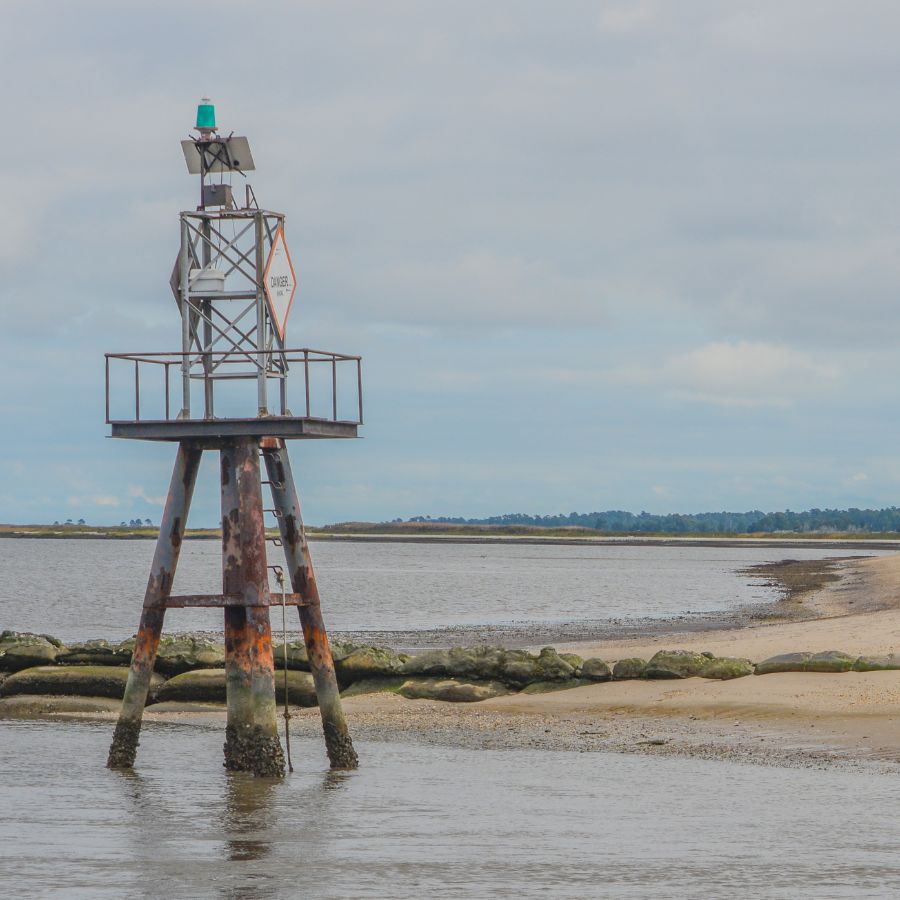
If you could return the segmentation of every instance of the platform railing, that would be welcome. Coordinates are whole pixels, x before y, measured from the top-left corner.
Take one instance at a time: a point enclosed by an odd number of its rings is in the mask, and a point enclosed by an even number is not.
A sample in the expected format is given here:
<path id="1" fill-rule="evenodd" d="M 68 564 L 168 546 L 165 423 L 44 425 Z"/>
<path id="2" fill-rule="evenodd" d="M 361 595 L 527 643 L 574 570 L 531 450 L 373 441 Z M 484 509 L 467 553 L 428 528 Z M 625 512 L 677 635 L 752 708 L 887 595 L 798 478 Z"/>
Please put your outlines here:
<path id="1" fill-rule="evenodd" d="M 295 387 L 298 379 L 302 379 L 301 417 L 363 424 L 363 406 L 361 357 L 306 348 L 265 351 L 222 351 L 105 353 L 105 423 L 197 419 L 234 418 L 230 415 L 215 416 L 215 384 L 219 382 L 245 380 L 258 381 L 260 369 L 257 360 L 263 358 L 266 362 L 266 380 L 277 380 L 279 384 L 277 413 L 267 409 L 264 415 L 297 416 L 297 410 L 290 411 L 288 404 L 288 383 Z M 203 382 L 202 416 L 194 416 L 190 405 L 186 410 L 182 402 L 173 402 L 171 394 L 173 383 L 180 389 L 185 375 L 193 382 Z M 146 416 L 146 398 L 149 391 L 158 402 L 162 391 L 160 415 Z M 311 377 L 324 368 L 329 377 L 325 387 L 312 385 Z M 113 404 L 128 407 L 128 416 L 112 415 Z M 353 410 L 353 416 L 339 418 L 339 406 L 344 410 L 349 404 Z M 240 416 L 246 418 L 261 416 L 258 405 L 254 405 L 252 416 Z M 315 415 L 325 405 L 328 415 Z M 344 389 L 344 399 L 339 398 L 340 388 Z M 185 392 L 178 392 L 179 401 Z M 142 398 L 145 402 L 142 415 Z"/>

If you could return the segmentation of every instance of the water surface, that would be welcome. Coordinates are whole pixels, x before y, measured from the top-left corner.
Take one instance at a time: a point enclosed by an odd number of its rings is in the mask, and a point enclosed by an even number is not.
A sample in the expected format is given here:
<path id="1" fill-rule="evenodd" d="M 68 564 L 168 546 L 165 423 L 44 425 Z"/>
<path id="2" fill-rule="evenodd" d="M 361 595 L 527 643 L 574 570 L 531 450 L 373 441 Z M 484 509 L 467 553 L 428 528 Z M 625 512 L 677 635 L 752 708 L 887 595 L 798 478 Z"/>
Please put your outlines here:
<path id="1" fill-rule="evenodd" d="M 851 555 L 853 549 L 570 545 L 312 542 L 311 546 L 328 626 L 333 631 L 411 631 L 459 626 L 635 620 L 731 610 L 777 598 L 776 590 L 736 573 L 749 565 L 786 558 L 809 559 Z M 52 632 L 64 640 L 128 637 L 135 631 L 154 547 L 153 541 L 121 541 L 0 538 L 0 628 Z M 186 541 L 175 581 L 174 593 L 214 593 L 222 588 L 219 541 Z M 205 630 L 221 628 L 220 616 L 211 610 L 170 610 L 166 620 L 167 630 Z M 276 550 L 270 549 L 270 561 L 277 561 Z"/>
<path id="2" fill-rule="evenodd" d="M 829 770 L 791 770 L 713 761 L 573 752 L 474 750 L 418 745 L 359 742 L 362 769 L 354 773 L 329 773 L 320 741 L 294 740 L 295 773 L 280 783 L 227 774 L 221 769 L 221 731 L 146 724 L 135 773 L 109 772 L 104 768 L 110 725 L 0 722 L 0 868 L 6 897 L 389 898 L 551 896 L 647 898 L 744 897 L 763 898 L 897 896 L 900 891 L 900 821 L 890 813 L 899 795 L 896 777 Z"/>

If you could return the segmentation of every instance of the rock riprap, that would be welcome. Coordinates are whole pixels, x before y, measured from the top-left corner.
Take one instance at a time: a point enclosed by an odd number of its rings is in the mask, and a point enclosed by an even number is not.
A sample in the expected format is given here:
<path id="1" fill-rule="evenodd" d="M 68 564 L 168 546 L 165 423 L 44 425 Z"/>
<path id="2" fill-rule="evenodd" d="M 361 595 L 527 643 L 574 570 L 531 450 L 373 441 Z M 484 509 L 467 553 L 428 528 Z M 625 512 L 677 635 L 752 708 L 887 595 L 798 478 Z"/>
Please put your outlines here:
<path id="1" fill-rule="evenodd" d="M 177 675 L 191 670 L 224 666 L 225 659 L 224 646 L 214 641 L 189 635 L 184 636 L 180 635 L 170 636 L 164 635 L 161 639 L 154 669 L 167 676 Z M 129 639 L 120 646 L 133 648 L 134 639 Z"/>
<path id="2" fill-rule="evenodd" d="M 900 655 L 892 654 L 881 656 L 860 656 L 854 663 L 853 670 L 859 672 L 895 670 L 900 669 Z"/>
<path id="3" fill-rule="evenodd" d="M 771 657 L 756 665 L 755 674 L 760 675 L 791 672 L 804 672 L 837 673 L 847 672 L 854 668 L 857 659 L 841 651 L 830 650 L 816 653 L 800 652 L 782 654 Z"/>
<path id="4" fill-rule="evenodd" d="M 15 672 L 27 668 L 54 663 L 59 655 L 65 648 L 61 641 L 49 635 L 5 630 L 0 635 L 0 670 Z"/>
<path id="5" fill-rule="evenodd" d="M 403 663 L 399 673 L 407 675 L 455 677 L 488 681 L 495 680 L 512 687 L 522 687 L 535 681 L 568 681 L 576 677 L 576 667 L 560 656 L 554 648 L 545 647 L 537 655 L 524 650 L 511 650 L 494 646 L 480 646 L 473 648 L 457 648 L 427 651 L 413 656 Z"/>
<path id="6" fill-rule="evenodd" d="M 709 679 L 726 680 L 748 676 L 754 674 L 754 667 L 750 659 L 726 657 L 712 657 L 703 665 L 699 673 L 700 677 Z"/>
<path id="7" fill-rule="evenodd" d="M 303 671 L 310 671 L 309 659 L 304 641 L 300 640 L 289 641 L 286 645 L 279 640 L 273 640 L 273 654 L 277 668 L 283 668 L 286 655 L 288 668 Z M 334 641 L 330 643 L 333 658 L 336 663 L 342 660 L 354 651 L 361 648 L 356 645 L 348 642 Z"/>
<path id="8" fill-rule="evenodd" d="M 73 695 L 122 699 L 130 668 L 119 666 L 41 666 L 19 671 L 0 683 L 0 696 L 11 696 L 20 694 Z M 163 682 L 163 678 L 154 673 L 151 679 L 150 692 L 151 698 Z"/>
<path id="9" fill-rule="evenodd" d="M 632 680 L 645 678 L 647 663 L 643 658 L 630 657 L 619 660 L 613 665 L 612 676 L 613 680 Z"/>
<path id="10" fill-rule="evenodd" d="M 134 643 L 133 639 L 117 643 L 112 643 L 102 639 L 97 639 L 71 644 L 62 648 L 56 658 L 56 662 L 66 665 L 114 666 L 121 665 L 130 665 Z"/>
<path id="11" fill-rule="evenodd" d="M 661 650 L 652 657 L 647 664 L 642 677 L 650 679 L 680 679 L 699 676 L 704 667 L 708 663 L 711 656 L 686 650 Z"/>
<path id="12" fill-rule="evenodd" d="M 335 669 L 339 683 L 343 686 L 348 686 L 356 681 L 376 677 L 389 677 L 401 674 L 404 664 L 410 661 L 410 657 L 387 649 L 369 646 L 357 648 L 335 660 Z"/>
<path id="13" fill-rule="evenodd" d="M 423 699 L 450 702 L 478 702 L 511 693 L 501 682 L 487 682 L 465 681 L 458 679 L 424 678 L 410 678 L 397 689 L 397 693 L 408 699 Z"/>
<path id="14" fill-rule="evenodd" d="M 574 678 L 563 681 L 538 681 L 530 683 L 520 690 L 520 694 L 531 695 L 556 692 L 584 686 L 591 683 L 587 680 Z"/>
<path id="15" fill-rule="evenodd" d="M 396 693 L 409 699 L 426 699 L 450 702 L 477 702 L 510 693 L 532 694 L 569 689 L 605 681 L 700 678 L 726 680 L 748 676 L 790 672 L 844 673 L 900 669 L 900 654 L 855 657 L 841 651 L 781 653 L 754 665 L 750 660 L 687 650 L 660 650 L 648 661 L 634 657 L 619 659 L 612 667 L 600 658 L 587 658 L 546 647 L 538 652 L 494 646 L 429 650 L 410 656 L 387 648 L 336 641 L 331 644 L 338 679 L 345 697 L 377 692 Z M 67 645 L 51 635 L 3 630 L 0 641 L 0 716 L 14 714 L 14 709 L 59 709 L 64 697 L 120 699 L 124 691 L 135 641 L 88 640 Z M 204 636 L 166 634 L 160 642 L 148 703 L 226 703 L 224 645 Z M 289 703 L 314 707 L 317 701 L 304 641 L 295 639 L 286 645 L 275 643 L 277 701 L 283 702 L 283 666 L 287 656 Z M 45 702 L 25 701 L 43 694 Z"/>
<path id="16" fill-rule="evenodd" d="M 156 702 L 193 702 L 226 703 L 226 674 L 224 668 L 192 670 L 176 676 L 165 682 L 156 693 Z M 288 671 L 288 701 L 293 705 L 308 707 L 317 705 L 317 701 L 312 677 L 309 673 L 298 671 Z M 276 699 L 279 704 L 284 702 L 284 671 L 276 672 L 275 687 Z"/>
<path id="17" fill-rule="evenodd" d="M 611 680 L 612 674 L 609 665 L 601 659 L 597 658 L 590 658 L 584 661 L 578 672 L 580 678 L 596 682 L 603 682 Z"/>

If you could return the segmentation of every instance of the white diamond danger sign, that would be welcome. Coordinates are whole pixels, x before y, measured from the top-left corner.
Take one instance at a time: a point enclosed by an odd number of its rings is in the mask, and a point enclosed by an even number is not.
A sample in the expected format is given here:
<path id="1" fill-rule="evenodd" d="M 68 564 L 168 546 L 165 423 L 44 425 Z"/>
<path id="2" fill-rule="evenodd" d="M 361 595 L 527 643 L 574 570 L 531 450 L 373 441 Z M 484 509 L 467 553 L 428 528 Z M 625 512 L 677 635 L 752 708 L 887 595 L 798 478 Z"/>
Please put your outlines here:
<path id="1" fill-rule="evenodd" d="M 283 230 L 279 227 L 272 245 L 264 275 L 264 287 L 268 302 L 270 313 L 281 340 L 284 340 L 286 322 L 290 311 L 296 287 L 296 278 L 286 243 L 284 239 Z"/>

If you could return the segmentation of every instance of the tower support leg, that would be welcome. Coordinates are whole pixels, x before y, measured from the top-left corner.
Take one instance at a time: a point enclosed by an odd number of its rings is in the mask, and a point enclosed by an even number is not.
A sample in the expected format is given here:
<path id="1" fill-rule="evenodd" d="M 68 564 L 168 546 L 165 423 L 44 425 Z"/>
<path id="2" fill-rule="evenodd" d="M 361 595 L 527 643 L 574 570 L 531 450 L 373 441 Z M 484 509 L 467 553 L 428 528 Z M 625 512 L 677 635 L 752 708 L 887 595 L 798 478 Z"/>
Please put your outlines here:
<path id="1" fill-rule="evenodd" d="M 278 734 L 275 697 L 274 664 L 268 603 L 268 575 L 266 563 L 265 536 L 261 491 L 258 440 L 248 438 L 231 441 L 221 449 L 221 476 L 223 543 L 223 588 L 225 594 L 243 594 L 244 606 L 225 607 L 225 633 L 227 712 L 225 768 L 236 771 L 250 771 L 259 776 L 279 777 L 284 775 L 284 758 Z"/>
<path id="2" fill-rule="evenodd" d="M 323 619 L 313 566 L 303 526 L 299 501 L 284 440 L 265 437 L 261 443 L 293 590 L 302 596 L 304 604 L 298 607 L 306 648 L 315 685 L 329 759 L 333 769 L 354 769 L 358 767 L 358 760 L 343 713 L 333 659 Z"/>
<path id="3" fill-rule="evenodd" d="M 127 769 L 133 766 L 138 745 L 143 712 L 146 702 L 164 620 L 167 599 L 170 595 L 202 451 L 199 447 L 184 441 L 179 445 L 155 551 L 121 710 L 109 752 L 107 767 L 117 769 Z"/>

